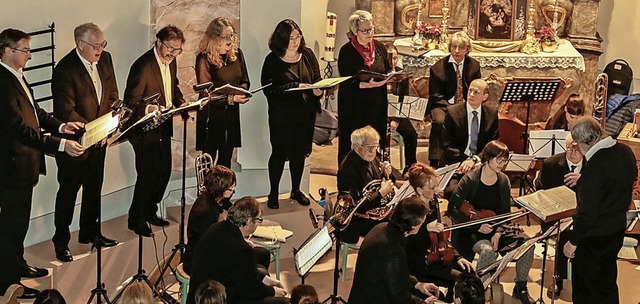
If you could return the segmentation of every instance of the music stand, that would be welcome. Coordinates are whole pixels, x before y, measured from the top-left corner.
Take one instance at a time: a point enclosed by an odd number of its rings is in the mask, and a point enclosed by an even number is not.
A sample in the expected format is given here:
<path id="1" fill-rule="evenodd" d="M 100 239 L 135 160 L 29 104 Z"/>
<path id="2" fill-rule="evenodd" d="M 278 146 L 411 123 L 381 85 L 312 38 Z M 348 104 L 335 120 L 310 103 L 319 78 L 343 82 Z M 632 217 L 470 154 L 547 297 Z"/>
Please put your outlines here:
<path id="1" fill-rule="evenodd" d="M 530 141 L 529 141 L 531 149 L 529 150 L 529 154 L 533 155 L 537 158 L 544 158 L 566 151 L 566 137 L 571 132 L 563 130 L 537 130 L 535 131 L 531 131 Z"/>
<path id="2" fill-rule="evenodd" d="M 301 284 L 305 284 L 305 278 L 311 269 L 324 254 L 330 250 L 333 244 L 333 241 L 330 236 L 328 226 L 323 227 L 318 229 L 313 233 L 302 243 L 298 249 L 294 249 L 294 256 L 295 268 L 301 279 Z"/>
<path id="3" fill-rule="evenodd" d="M 458 162 L 447 166 L 436 169 L 436 174 L 437 172 L 440 178 L 441 179 L 439 179 L 437 188 L 440 192 L 444 191 L 446 187 L 449 183 L 451 179 L 456 172 L 461 163 L 462 162 Z"/>
<path id="4" fill-rule="evenodd" d="M 324 300 L 320 303 L 326 303 L 335 304 L 340 303 L 347 304 L 347 301 L 342 298 L 338 293 L 338 282 L 340 275 L 340 263 L 339 263 L 341 247 L 342 247 L 342 242 L 339 235 L 340 233 L 340 229 L 335 229 L 333 232 L 335 239 L 335 254 L 334 265 L 333 282 L 333 286 L 332 293 Z M 332 223 L 335 221 L 331 220 L 335 217 L 335 215 L 328 221 Z"/>
<path id="5" fill-rule="evenodd" d="M 155 112 L 146 114 L 123 132 L 114 137 L 109 143 L 110 146 L 118 144 L 127 139 L 133 135 L 143 138 L 145 133 L 159 127 L 167 119 L 160 121 L 161 114 Z M 142 235 L 138 235 L 138 264 L 137 273 L 131 277 L 129 281 L 117 295 L 112 302 L 116 304 L 123 294 L 127 287 L 137 281 L 146 283 L 156 297 L 163 303 L 169 304 L 156 289 L 150 281 L 143 268 L 142 262 L 143 248 L 143 239 Z M 140 157 L 144 158 L 144 144 L 141 144 Z M 139 178 L 144 178 L 144 169 L 140 172 L 138 172 Z M 153 99 L 157 100 L 159 93 L 157 96 Z M 134 131 L 138 131 L 138 133 L 134 135 Z M 142 210 L 142 204 L 138 207 Z M 143 188 L 143 193 L 145 193 Z"/>

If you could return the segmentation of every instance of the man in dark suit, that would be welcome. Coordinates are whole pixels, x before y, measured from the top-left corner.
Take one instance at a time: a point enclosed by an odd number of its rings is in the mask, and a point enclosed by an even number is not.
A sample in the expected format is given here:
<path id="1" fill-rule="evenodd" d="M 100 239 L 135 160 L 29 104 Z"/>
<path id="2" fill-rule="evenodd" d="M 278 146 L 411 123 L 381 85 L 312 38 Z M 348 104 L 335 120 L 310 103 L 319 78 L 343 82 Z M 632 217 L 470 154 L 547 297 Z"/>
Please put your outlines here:
<path id="1" fill-rule="evenodd" d="M 257 303 L 265 303 L 280 304 L 289 303 L 288 299 L 284 297 L 287 293 L 281 282 L 268 276 L 266 270 L 256 263 L 253 246 L 247 239 L 256 229 L 258 224 L 263 221 L 260 205 L 254 198 L 246 196 L 240 199 L 230 208 L 227 219 L 210 226 L 203 235 L 196 246 L 191 272 L 190 286 L 187 298 L 187 303 L 194 304 L 196 291 L 201 284 L 208 280 L 216 280 L 225 286 L 228 299 L 228 303 L 248 304 Z"/>
<path id="2" fill-rule="evenodd" d="M 605 133 L 599 122 L 589 115 L 579 119 L 572 129 L 571 134 L 579 149 L 585 156 L 586 161 L 582 169 L 577 189 L 577 208 L 573 218 L 573 232 L 569 241 L 565 244 L 563 251 L 566 256 L 572 259 L 573 271 L 572 280 L 573 290 L 572 299 L 574 303 L 620 303 L 617 282 L 617 255 L 622 246 L 627 223 L 626 216 L 632 197 L 633 185 L 637 178 L 637 168 L 634 153 L 627 145 L 617 142 Z"/>
<path id="3" fill-rule="evenodd" d="M 442 161 L 447 165 L 459 162 L 461 162 L 458 172 L 464 175 L 480 163 L 480 159 L 479 154 L 488 142 L 499 139 L 498 116 L 497 107 L 485 103 L 489 95 L 486 81 L 479 79 L 471 81 L 467 95 L 466 102 L 450 106 L 447 110 L 444 122 L 444 127 L 442 131 L 442 140 L 444 149 Z M 444 192 L 447 199 L 455 189 L 462 175 L 456 174 L 451 180 Z"/>
<path id="4" fill-rule="evenodd" d="M 443 125 L 448 105 L 462 103 L 464 98 L 467 94 L 470 84 L 473 80 L 481 78 L 480 66 L 478 61 L 468 56 L 471 46 L 471 41 L 468 35 L 463 32 L 458 32 L 450 35 L 449 47 L 450 55 L 445 57 L 437 62 L 430 68 L 429 89 L 429 99 L 427 113 L 430 113 L 432 122 L 429 143 L 429 158 L 432 167 L 436 168 L 442 164 L 441 159 L 443 151 L 443 143 L 441 139 Z"/>
<path id="5" fill-rule="evenodd" d="M 39 107 L 34 100 L 32 91 L 23 75 L 22 70 L 30 58 L 30 36 L 22 31 L 9 28 L 0 32 L 0 179 L 0 294 L 4 294 L 7 288 L 12 284 L 20 284 L 20 277 L 34 278 L 48 275 L 48 270 L 29 266 L 24 258 L 24 241 L 29 225 L 33 188 L 38 182 L 39 174 L 45 174 L 45 164 L 44 153 L 64 152 L 76 158 L 84 152 L 83 147 L 73 140 L 67 140 L 47 134 L 43 131 L 72 134 L 84 124 L 75 122 L 63 123 Z M 39 292 L 24 285 L 24 293 L 20 298 L 35 298 Z"/>
<path id="6" fill-rule="evenodd" d="M 54 70 L 51 87 L 54 101 L 54 115 L 62 121 L 79 121 L 85 124 L 103 115 L 110 113 L 112 104 L 118 99 L 118 90 L 111 55 L 103 49 L 107 45 L 103 33 L 98 26 L 92 23 L 86 23 L 75 28 L 74 33 L 76 47 L 59 61 Z M 69 226 L 72 221 L 78 189 L 83 188 L 82 197 L 78 241 L 83 244 L 92 243 L 101 247 L 115 246 L 117 242 L 101 235 L 99 227 L 100 223 L 99 215 L 106 151 L 106 139 L 104 141 L 86 149 L 83 157 L 74 158 L 64 154 L 56 155 L 59 188 L 56 196 L 55 221 L 56 230 L 52 239 L 57 260 L 70 263 L 73 259 L 68 247 L 70 236 Z M 78 138 L 69 136 L 65 138 Z"/>
<path id="7" fill-rule="evenodd" d="M 539 176 L 535 181 L 536 189 L 549 189 L 564 185 L 575 191 L 577 183 L 580 178 L 580 174 L 583 164 L 583 156 L 569 133 L 566 139 L 565 148 L 566 146 L 566 152 L 559 153 L 545 159 L 542 165 Z M 556 255 L 554 267 L 557 275 L 553 285 L 548 288 L 547 295 L 551 298 L 558 299 L 563 288 L 564 279 L 568 278 L 567 268 L 568 260 L 564 254 L 560 252 Z M 571 237 L 572 230 L 567 229 L 561 232 L 558 245 L 555 248 L 562 248 Z M 545 230 L 552 226 L 556 222 L 542 223 L 542 229 Z"/>
<path id="8" fill-rule="evenodd" d="M 170 25 L 161 29 L 156 35 L 155 46 L 137 59 L 133 64 L 130 70 L 124 95 L 124 102 L 133 112 L 131 121 L 136 121 L 148 113 L 180 106 L 185 101 L 178 85 L 176 56 L 182 53 L 182 46 L 185 41 L 183 32 L 177 27 Z M 150 237 L 152 232 L 147 223 L 157 226 L 168 226 L 169 222 L 157 216 L 158 205 L 162 199 L 170 178 L 172 157 L 171 156 L 171 138 L 173 131 L 172 119 L 170 119 L 156 129 L 144 133 L 140 130 L 129 138 L 134 150 L 137 176 L 132 203 L 129 210 L 128 228 L 140 235 Z M 149 104 L 144 102 L 145 97 L 160 93 L 157 103 Z"/>

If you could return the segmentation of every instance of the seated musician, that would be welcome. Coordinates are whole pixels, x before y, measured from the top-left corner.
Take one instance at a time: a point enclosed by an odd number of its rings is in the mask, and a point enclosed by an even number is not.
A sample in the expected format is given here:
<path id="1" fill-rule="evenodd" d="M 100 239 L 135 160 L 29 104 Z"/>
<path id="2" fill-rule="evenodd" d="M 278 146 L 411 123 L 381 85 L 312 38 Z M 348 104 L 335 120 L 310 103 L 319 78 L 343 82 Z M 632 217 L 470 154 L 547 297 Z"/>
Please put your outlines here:
<path id="1" fill-rule="evenodd" d="M 221 165 L 217 165 L 210 169 L 206 169 L 204 176 L 204 188 L 194 203 L 189 214 L 187 229 L 188 242 L 184 253 L 181 257 L 184 271 L 188 274 L 191 274 L 191 267 L 197 244 L 199 240 L 204 233 L 210 226 L 227 218 L 228 211 L 232 204 L 230 200 L 231 196 L 235 193 L 236 183 L 236 176 L 234 172 L 226 167 Z M 267 270 L 270 262 L 270 254 L 268 250 L 264 248 L 252 246 L 255 254 L 256 262 Z"/>
<path id="2" fill-rule="evenodd" d="M 482 151 L 482 165 L 465 175 L 460 181 L 449 202 L 448 213 L 454 221 L 461 223 L 476 219 L 472 212 L 466 214 L 462 211 L 468 207 L 472 207 L 478 213 L 486 213 L 490 211 L 496 215 L 509 213 L 511 204 L 510 185 L 508 177 L 501 172 L 508 162 L 509 151 L 506 145 L 499 141 L 495 140 L 488 143 Z M 504 255 L 507 251 L 506 246 L 514 248 L 524 241 L 522 237 L 503 236 L 504 229 L 500 227 L 494 227 L 489 223 L 484 223 L 454 230 L 452 234 L 452 244 L 466 260 L 472 260 L 476 252 L 481 256 L 476 266 L 479 270 L 493 263 L 497 258 L 496 251 Z M 533 299 L 529 297 L 527 286 L 527 277 L 533 261 L 534 248 L 532 247 L 516 261 L 516 284 L 512 295 L 525 304 L 533 303 Z"/>
<path id="3" fill-rule="evenodd" d="M 566 139 L 566 152 L 556 154 L 544 160 L 539 176 L 535 181 L 536 189 L 549 189 L 564 185 L 575 191 L 577 183 L 581 175 L 580 172 L 582 168 L 583 160 L 583 155 L 579 150 L 577 145 L 569 133 Z M 549 287 L 547 294 L 550 298 L 558 299 L 563 288 L 563 280 L 568 278 L 567 273 L 567 268 L 568 260 L 561 250 L 557 250 L 555 261 L 555 273 L 557 276 L 553 285 Z M 563 230 L 560 235 L 559 243 L 555 248 L 563 248 L 566 243 L 571 237 L 571 230 Z M 544 231 L 556 223 L 555 222 L 541 224 Z"/>
<path id="4" fill-rule="evenodd" d="M 342 193 L 349 193 L 353 198 L 354 202 L 357 202 L 364 197 L 364 201 L 356 211 L 357 214 L 363 214 L 368 210 L 381 206 L 381 199 L 386 197 L 393 191 L 393 182 L 390 180 L 381 181 L 379 190 L 366 193 L 362 192 L 366 185 L 375 180 L 381 180 L 384 175 L 391 176 L 391 166 L 388 164 L 381 164 L 377 155 L 379 144 L 380 136 L 376 130 L 370 126 L 367 126 L 362 128 L 354 130 L 351 134 L 351 145 L 352 149 L 340 164 L 337 176 L 337 182 L 338 190 Z M 357 243 L 360 236 L 365 236 L 379 221 L 365 218 L 358 216 L 354 216 L 349 225 L 341 234 L 342 241 L 349 243 Z M 384 165 L 383 171 L 379 168 Z"/>
<path id="5" fill-rule="evenodd" d="M 438 176 L 435 170 L 428 165 L 419 162 L 412 165 L 407 171 L 408 177 L 408 181 L 415 192 L 415 195 L 427 206 L 430 211 L 426 220 L 415 235 L 407 237 L 407 257 L 410 273 L 420 281 L 431 282 L 444 287 L 448 287 L 448 292 L 444 299 L 448 303 L 453 302 L 453 286 L 459 276 L 463 272 L 474 272 L 475 269 L 468 260 L 460 256 L 456 250 L 448 244 L 448 236 L 443 234 L 443 224 L 439 221 L 436 213 L 440 209 L 435 207 L 434 195 L 437 190 L 438 180 Z M 439 246 L 433 243 L 431 234 L 436 234 L 441 232 L 442 238 L 450 247 L 445 247 L 447 251 L 445 261 L 439 260 L 433 261 L 433 257 L 438 255 L 438 248 L 432 248 L 432 245 Z"/>
<path id="6" fill-rule="evenodd" d="M 498 116 L 498 110 L 496 106 L 484 102 L 489 98 L 488 84 L 483 79 L 475 79 L 470 84 L 465 103 L 452 105 L 447 108 L 442 135 L 442 141 L 444 149 L 443 154 L 443 160 L 445 165 L 461 162 L 459 169 L 460 174 L 465 174 L 471 170 L 480 163 L 479 153 L 489 141 L 499 139 Z M 445 190 L 445 198 L 449 198 L 450 194 L 455 190 L 458 182 L 462 175 L 455 175 Z"/>
<path id="7" fill-rule="evenodd" d="M 585 105 L 583 100 L 579 94 L 574 93 L 570 95 L 564 105 L 552 116 L 547 120 L 545 127 L 546 130 L 562 129 L 563 130 L 570 131 L 578 119 L 584 116 L 585 112 Z"/>

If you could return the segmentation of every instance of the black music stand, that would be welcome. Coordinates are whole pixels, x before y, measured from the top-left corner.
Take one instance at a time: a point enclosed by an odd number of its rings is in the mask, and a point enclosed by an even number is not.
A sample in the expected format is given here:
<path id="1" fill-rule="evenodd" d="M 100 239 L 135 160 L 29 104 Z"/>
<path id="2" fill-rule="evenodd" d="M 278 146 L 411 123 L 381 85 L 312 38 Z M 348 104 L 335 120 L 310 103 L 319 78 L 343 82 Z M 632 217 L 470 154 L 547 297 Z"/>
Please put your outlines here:
<path id="1" fill-rule="evenodd" d="M 338 293 L 338 283 L 340 276 L 340 271 L 341 271 L 339 262 L 340 258 L 340 253 L 342 245 L 342 242 L 340 238 L 340 229 L 335 229 L 333 233 L 334 234 L 335 242 L 334 241 L 335 247 L 334 272 L 333 273 L 333 286 L 332 293 L 324 300 L 320 303 L 326 303 L 335 304 L 340 303 L 347 304 L 347 301 L 341 297 Z"/>
<path id="2" fill-rule="evenodd" d="M 316 231 L 309 236 L 296 250 L 294 247 L 294 262 L 296 271 L 301 278 L 301 284 L 305 284 L 305 278 L 311 269 L 318 261 L 322 256 L 330 250 L 333 244 L 333 241 L 330 236 L 329 227 L 325 225 L 324 227 L 316 229 Z"/>
<path id="3" fill-rule="evenodd" d="M 155 129 L 162 125 L 167 119 L 161 120 L 162 114 L 158 112 L 149 113 L 141 118 L 121 133 L 115 136 L 109 142 L 109 146 L 118 144 L 133 135 L 143 138 L 145 133 Z M 138 267 L 137 272 L 115 297 L 112 303 L 117 303 L 120 298 L 127 287 L 137 281 L 146 283 L 152 291 L 155 297 L 156 297 L 163 303 L 170 304 L 156 290 L 146 274 L 142 264 L 143 246 L 143 236 L 138 234 Z M 140 157 L 144 157 L 144 144 L 141 144 Z M 144 172 L 138 172 L 140 178 L 144 178 Z M 155 98 L 150 98 L 157 100 L 159 93 Z M 134 135 L 134 131 L 138 131 L 138 133 Z M 143 208 L 141 204 L 139 208 Z M 147 101 L 149 98 L 145 98 Z"/>

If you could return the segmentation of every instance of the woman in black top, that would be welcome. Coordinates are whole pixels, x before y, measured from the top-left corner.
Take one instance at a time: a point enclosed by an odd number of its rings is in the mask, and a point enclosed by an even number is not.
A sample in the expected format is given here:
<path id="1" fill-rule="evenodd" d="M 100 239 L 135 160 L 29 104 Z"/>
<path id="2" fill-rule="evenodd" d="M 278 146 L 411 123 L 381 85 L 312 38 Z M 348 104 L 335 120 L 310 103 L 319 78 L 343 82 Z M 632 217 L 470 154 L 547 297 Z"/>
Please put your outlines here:
<path id="1" fill-rule="evenodd" d="M 386 86 L 386 81 L 375 81 L 371 79 L 366 82 L 361 82 L 355 78 L 341 83 L 338 92 L 338 123 L 339 143 L 338 162 L 341 163 L 351 149 L 349 134 L 354 130 L 371 124 L 382 137 L 386 132 L 388 100 Z M 392 67 L 389 61 L 386 49 L 382 43 L 373 39 L 374 27 L 371 13 L 358 9 L 349 19 L 350 30 L 353 35 L 349 42 L 342 46 L 339 52 L 338 65 L 340 76 L 355 76 L 361 69 L 385 74 L 391 71 Z M 385 145 L 385 140 L 379 141 L 382 149 Z"/>
<path id="2" fill-rule="evenodd" d="M 573 127 L 577 120 L 585 115 L 585 105 L 583 100 L 580 95 L 575 93 L 570 95 L 566 102 L 553 116 L 549 118 L 544 129 L 549 130 L 561 129 L 563 130 L 570 131 Z"/>
<path id="3" fill-rule="evenodd" d="M 195 65 L 196 77 L 198 83 L 212 82 L 214 87 L 218 87 L 228 84 L 246 89 L 250 86 L 249 78 L 243 54 L 239 48 L 236 39 L 236 34 L 231 21 L 223 17 L 217 17 L 209 24 L 199 47 Z M 249 98 L 244 95 L 230 95 L 225 98 L 212 101 L 205 106 L 203 110 L 197 112 L 196 131 L 196 149 L 210 154 L 215 160 L 218 155 L 217 164 L 230 168 L 233 149 L 241 146 L 241 137 L 239 111 L 239 105 L 247 102 Z M 200 98 L 205 97 L 206 93 L 201 91 Z"/>
<path id="4" fill-rule="evenodd" d="M 304 167 L 305 158 L 311 153 L 313 133 L 316 113 L 320 111 L 320 98 L 323 90 L 313 89 L 294 91 L 286 91 L 292 88 L 305 88 L 321 79 L 320 69 L 313 51 L 305 46 L 305 42 L 301 29 L 293 20 L 287 19 L 280 22 L 276 27 L 269 41 L 270 52 L 265 59 L 262 70 L 261 81 L 262 85 L 272 84 L 264 90 L 268 102 L 269 126 L 270 142 L 273 149 L 268 164 L 270 187 L 267 207 L 274 209 L 279 208 L 278 199 L 280 181 L 284 168 L 284 164 L 288 159 L 291 177 L 291 198 L 295 200 L 302 205 L 309 205 L 309 200 L 299 189 Z"/>

